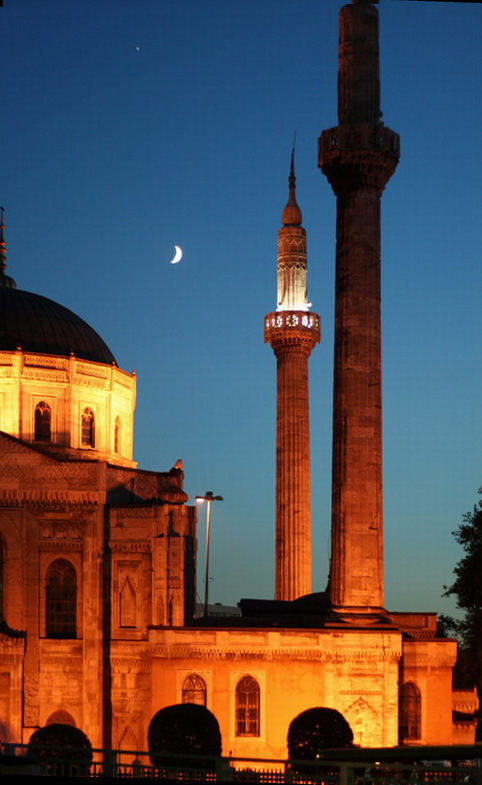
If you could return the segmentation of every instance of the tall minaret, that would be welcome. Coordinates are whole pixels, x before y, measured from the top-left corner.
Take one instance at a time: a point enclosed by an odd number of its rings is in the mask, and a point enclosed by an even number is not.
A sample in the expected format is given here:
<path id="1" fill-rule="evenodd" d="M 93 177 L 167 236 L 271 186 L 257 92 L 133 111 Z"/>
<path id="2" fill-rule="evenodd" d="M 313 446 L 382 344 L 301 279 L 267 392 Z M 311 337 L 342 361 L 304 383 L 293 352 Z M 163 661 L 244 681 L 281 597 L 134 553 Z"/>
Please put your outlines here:
<path id="1" fill-rule="evenodd" d="M 5 273 L 7 267 L 6 262 L 7 255 L 6 250 L 6 244 L 4 236 L 5 225 L 4 222 L 4 207 L 0 207 L 0 287 L 11 288 L 16 288 L 16 281 Z"/>
<path id="2" fill-rule="evenodd" d="M 276 312 L 269 313 L 265 318 L 264 341 L 271 345 L 277 360 L 276 487 L 276 556 L 275 599 L 280 600 L 291 600 L 311 592 L 311 533 L 308 358 L 315 344 L 320 341 L 320 319 L 316 314 L 308 312 L 311 305 L 307 299 L 307 261 L 305 229 L 301 226 L 302 216 L 295 197 L 294 153 L 292 151 L 288 201 L 282 213 L 282 227 L 278 233 L 277 280 L 278 299 Z"/>
<path id="3" fill-rule="evenodd" d="M 330 577 L 330 599 L 333 607 L 349 615 L 376 613 L 383 605 L 382 428 L 380 292 L 380 200 L 384 187 L 395 170 L 399 157 L 399 136 L 381 123 L 378 42 L 378 12 L 370 0 L 354 0 L 340 9 L 338 92 L 338 126 L 322 132 L 319 142 L 319 165 L 331 184 L 337 198 L 336 270 L 332 503 L 332 543 Z"/>

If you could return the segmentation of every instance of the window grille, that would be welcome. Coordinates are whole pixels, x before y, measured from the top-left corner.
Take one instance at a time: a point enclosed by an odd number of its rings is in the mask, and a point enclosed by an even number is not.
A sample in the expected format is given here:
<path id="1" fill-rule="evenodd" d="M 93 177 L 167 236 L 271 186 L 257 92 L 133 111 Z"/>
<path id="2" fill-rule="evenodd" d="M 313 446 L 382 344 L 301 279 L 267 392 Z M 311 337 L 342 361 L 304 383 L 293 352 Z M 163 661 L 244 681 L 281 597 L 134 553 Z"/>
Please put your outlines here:
<path id="1" fill-rule="evenodd" d="M 206 706 L 206 686 L 204 680 L 196 674 L 192 674 L 184 680 L 182 687 L 182 703 L 192 703 L 204 706 Z"/>
<path id="2" fill-rule="evenodd" d="M 260 693 L 259 686 L 255 679 L 249 676 L 245 676 L 238 684 L 236 690 L 236 736 L 260 736 Z"/>

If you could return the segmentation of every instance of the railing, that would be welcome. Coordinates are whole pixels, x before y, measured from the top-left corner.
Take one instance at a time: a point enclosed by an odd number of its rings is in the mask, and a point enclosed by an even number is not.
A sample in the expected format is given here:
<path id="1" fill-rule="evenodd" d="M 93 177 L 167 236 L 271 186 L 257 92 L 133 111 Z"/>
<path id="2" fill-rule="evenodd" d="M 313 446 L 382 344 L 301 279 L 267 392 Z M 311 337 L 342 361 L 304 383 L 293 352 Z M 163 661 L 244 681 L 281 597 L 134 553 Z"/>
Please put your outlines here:
<path id="1" fill-rule="evenodd" d="M 384 755 L 377 749 L 371 757 L 370 750 L 329 751 L 326 758 L 313 761 L 287 761 L 270 759 L 230 758 L 202 756 L 202 760 L 193 755 L 164 756 L 156 752 L 156 765 L 152 765 L 148 752 L 131 750 L 92 750 L 92 760 L 85 760 L 86 750 L 51 748 L 30 748 L 26 745 L 6 744 L 0 746 L 0 776 L 20 774 L 34 776 L 43 775 L 69 778 L 74 777 L 178 780 L 186 782 L 292 783 L 297 785 L 436 785 L 445 783 L 453 785 L 482 785 L 482 745 L 464 748 L 440 748 L 440 754 L 451 757 L 436 759 L 436 748 L 404 748 L 398 757 L 406 760 L 396 760 L 398 749 L 386 750 Z M 338 752 L 339 760 L 333 757 Z"/>

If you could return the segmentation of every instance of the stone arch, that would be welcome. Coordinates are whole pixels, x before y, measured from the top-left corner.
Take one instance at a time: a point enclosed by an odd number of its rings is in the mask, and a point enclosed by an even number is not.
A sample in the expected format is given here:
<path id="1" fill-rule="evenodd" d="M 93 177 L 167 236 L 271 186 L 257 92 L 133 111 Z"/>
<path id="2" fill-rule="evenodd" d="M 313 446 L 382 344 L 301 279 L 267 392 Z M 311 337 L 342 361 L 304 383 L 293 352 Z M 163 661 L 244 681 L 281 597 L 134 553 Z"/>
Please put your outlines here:
<path id="1" fill-rule="evenodd" d="M 399 693 L 399 743 L 402 744 L 408 741 L 421 740 L 421 693 L 419 687 L 413 682 L 406 682 L 401 687 Z"/>
<path id="2" fill-rule="evenodd" d="M 64 710 L 60 709 L 53 712 L 48 718 L 45 724 L 46 726 L 56 724 L 67 725 L 76 728 L 76 723 L 74 719 L 70 713 Z"/>
<path id="3" fill-rule="evenodd" d="M 221 755 L 221 735 L 218 722 L 213 713 L 203 706 L 190 703 L 172 705 L 162 709 L 156 713 L 149 724 L 148 733 L 148 745 L 151 762 L 157 767 L 168 766 L 176 766 L 197 767 L 205 769 L 215 769 L 215 763 L 213 759 Z M 184 761 L 181 756 L 186 754 L 199 756 L 196 761 Z"/>
<path id="4" fill-rule="evenodd" d="M 338 711 L 332 708 L 322 707 L 315 707 L 302 712 L 293 719 L 289 727 L 287 737 L 289 758 L 293 760 L 316 760 L 324 749 L 335 748 L 348 748 L 353 746 L 353 732 L 345 717 Z"/>

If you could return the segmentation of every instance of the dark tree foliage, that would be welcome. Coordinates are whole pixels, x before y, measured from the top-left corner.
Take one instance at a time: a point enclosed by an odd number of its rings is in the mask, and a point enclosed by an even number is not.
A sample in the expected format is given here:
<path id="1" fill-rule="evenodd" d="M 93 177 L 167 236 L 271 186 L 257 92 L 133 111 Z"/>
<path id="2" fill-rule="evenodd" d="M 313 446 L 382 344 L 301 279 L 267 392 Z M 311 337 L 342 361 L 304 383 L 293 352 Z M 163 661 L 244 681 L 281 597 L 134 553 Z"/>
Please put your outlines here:
<path id="1" fill-rule="evenodd" d="M 79 729 L 69 725 L 54 723 L 43 727 L 34 732 L 30 738 L 28 746 L 28 751 L 41 765 L 45 767 L 53 774 L 60 773 L 61 769 L 61 762 L 65 761 L 78 766 L 77 773 L 87 776 L 93 755 L 91 743 L 86 735 Z"/>
<path id="2" fill-rule="evenodd" d="M 182 767 L 210 769 L 214 768 L 214 761 L 200 757 L 190 760 L 184 760 L 175 755 L 211 756 L 216 757 L 221 755 L 221 736 L 218 723 L 214 715 L 203 706 L 189 703 L 184 703 L 164 708 L 155 714 L 149 726 L 148 733 L 148 744 L 151 762 L 155 767 Z"/>
<path id="3" fill-rule="evenodd" d="M 347 748 L 353 746 L 353 734 L 349 724 L 342 715 L 334 709 L 318 707 L 307 710 L 301 713 L 291 722 L 288 733 L 288 743 L 289 759 L 294 760 L 317 760 L 324 749 L 335 748 Z"/>
<path id="4" fill-rule="evenodd" d="M 455 595 L 458 608 L 464 611 L 464 617 L 459 620 L 445 616 L 441 617 L 442 628 L 456 636 L 461 644 L 460 666 L 466 678 L 477 684 L 479 696 L 482 700 L 482 498 L 471 512 L 466 513 L 463 517 L 463 521 L 452 534 L 463 549 L 464 555 L 454 568 L 455 581 L 449 587 L 445 586 L 444 596 Z M 477 740 L 482 740 L 482 724 L 479 717 Z M 482 494 L 482 487 L 478 493 Z"/>

